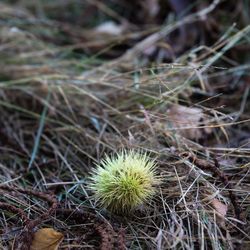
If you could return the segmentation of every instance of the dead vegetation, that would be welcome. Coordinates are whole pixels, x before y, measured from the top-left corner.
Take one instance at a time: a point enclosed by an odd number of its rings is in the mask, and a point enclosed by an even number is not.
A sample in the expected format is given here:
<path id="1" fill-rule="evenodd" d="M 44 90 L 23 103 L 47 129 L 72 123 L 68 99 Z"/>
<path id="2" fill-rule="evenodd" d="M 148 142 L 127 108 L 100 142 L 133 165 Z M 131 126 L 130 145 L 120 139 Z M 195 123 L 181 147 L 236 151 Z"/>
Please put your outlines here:
<path id="1" fill-rule="evenodd" d="M 176 20 L 167 3 L 151 0 L 146 1 L 151 8 L 142 8 L 140 4 L 133 7 L 131 1 L 3 1 L 0 5 L 0 152 L 0 249 L 30 249 L 33 235 L 39 228 L 53 228 L 65 235 L 60 249 L 250 249 L 249 204 L 250 112 L 249 39 L 250 31 L 248 11 L 248 1 L 198 1 L 192 12 Z M 93 199 L 87 180 L 92 169 L 105 154 L 124 148 L 144 149 L 157 159 L 158 171 L 162 179 L 158 194 L 149 206 L 140 207 L 133 215 L 124 218 L 100 209 Z M 181 26 L 193 32 L 188 32 L 187 43 L 178 36 Z"/>

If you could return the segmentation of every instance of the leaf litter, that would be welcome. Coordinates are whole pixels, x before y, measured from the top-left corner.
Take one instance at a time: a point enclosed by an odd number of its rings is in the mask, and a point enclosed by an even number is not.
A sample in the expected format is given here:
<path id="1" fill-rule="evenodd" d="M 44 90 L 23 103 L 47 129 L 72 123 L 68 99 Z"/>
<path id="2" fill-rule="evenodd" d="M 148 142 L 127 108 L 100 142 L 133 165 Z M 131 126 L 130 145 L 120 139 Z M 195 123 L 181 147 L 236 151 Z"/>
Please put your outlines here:
<path id="1" fill-rule="evenodd" d="M 202 248 L 211 249 L 236 248 L 249 249 L 249 148 L 248 144 L 250 109 L 247 87 L 249 66 L 247 62 L 249 26 L 245 2 L 223 1 L 215 0 L 210 3 L 199 1 L 176 20 L 172 18 L 174 10 L 178 11 L 179 6 L 173 6 L 174 1 L 148 1 L 146 7 L 122 1 L 44 2 L 38 3 L 27 1 L 17 4 L 6 1 L 1 3 L 0 14 L 1 25 L 0 52 L 1 61 L 0 74 L 0 194 L 0 246 L 7 249 L 29 249 L 40 241 L 46 244 L 48 236 L 53 238 L 54 248 L 87 249 L 152 249 L 156 247 L 163 249 L 189 249 Z M 125 147 L 148 151 L 150 156 L 157 160 L 158 170 L 163 180 L 159 189 L 159 194 L 149 205 L 140 207 L 128 218 L 111 214 L 107 211 L 100 209 L 93 199 L 87 180 L 90 172 L 105 154 L 111 154 Z M 205 205 L 202 201 L 208 193 L 214 195 Z M 49 103 L 45 100 L 48 93 L 52 94 Z M 234 13 L 227 21 L 228 12 Z"/>

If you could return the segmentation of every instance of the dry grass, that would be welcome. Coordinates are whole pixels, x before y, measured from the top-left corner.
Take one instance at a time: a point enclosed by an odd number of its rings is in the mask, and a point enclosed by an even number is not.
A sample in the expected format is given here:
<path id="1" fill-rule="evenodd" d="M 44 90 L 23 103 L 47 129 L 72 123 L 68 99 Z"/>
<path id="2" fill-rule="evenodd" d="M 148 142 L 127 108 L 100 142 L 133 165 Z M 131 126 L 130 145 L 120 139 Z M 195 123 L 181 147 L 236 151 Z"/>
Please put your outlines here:
<path id="1" fill-rule="evenodd" d="M 249 143 L 250 102 L 249 93 L 249 59 L 232 54 L 249 43 L 250 26 L 229 28 L 212 47 L 193 47 L 170 64 L 149 64 L 145 55 L 130 58 L 136 50 L 146 44 L 135 45 L 128 54 L 123 54 L 112 60 L 107 59 L 117 41 L 127 44 L 135 38 L 141 39 L 147 34 L 158 35 L 159 27 L 129 33 L 112 40 L 112 46 L 109 38 L 100 42 L 91 29 L 84 31 L 70 24 L 39 17 L 19 6 L 1 4 L 0 13 L 1 28 L 0 45 L 0 174 L 0 202 L 9 204 L 24 211 L 29 219 L 33 219 L 46 212 L 47 202 L 36 196 L 26 195 L 1 189 L 5 185 L 13 189 L 20 188 L 55 193 L 59 203 L 58 211 L 35 227 L 53 227 L 65 234 L 61 249 L 96 249 L 99 245 L 100 236 L 104 243 L 104 235 L 109 234 L 120 246 L 125 242 L 127 249 L 232 249 L 239 247 L 247 250 L 250 244 L 249 231 L 249 160 L 250 156 Z M 156 157 L 158 166 L 157 170 L 163 179 L 158 194 L 149 206 L 139 208 L 134 215 L 124 218 L 110 214 L 96 206 L 86 181 L 92 169 L 105 153 L 115 152 L 121 148 L 138 149 L 151 152 L 152 157 Z M 7 209 L 2 209 L 0 215 L 1 248 L 7 249 L 24 228 L 26 222 L 19 219 L 19 214 Z M 214 206 L 215 200 L 229 209 L 223 217 Z M 66 209 L 82 211 L 82 220 L 66 213 Z M 59 2 L 44 4 L 43 11 L 52 11 Z M 115 233 L 101 227 L 95 228 L 98 223 L 110 224 Z M 89 41 L 80 42 L 87 34 L 91 34 Z M 181 24 L 168 24 L 171 31 Z M 184 111 L 177 104 L 190 108 Z M 218 172 L 216 158 L 221 168 Z M 178 119 L 177 112 L 183 112 Z M 65 46 L 64 39 L 69 43 Z"/>

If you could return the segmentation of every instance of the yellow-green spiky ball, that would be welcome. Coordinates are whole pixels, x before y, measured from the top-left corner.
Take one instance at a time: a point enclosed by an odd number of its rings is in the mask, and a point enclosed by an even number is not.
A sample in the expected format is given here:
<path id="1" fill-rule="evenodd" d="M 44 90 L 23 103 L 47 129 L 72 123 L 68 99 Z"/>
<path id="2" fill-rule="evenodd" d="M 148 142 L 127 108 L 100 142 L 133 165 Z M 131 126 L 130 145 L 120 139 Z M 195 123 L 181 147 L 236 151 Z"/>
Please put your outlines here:
<path id="1" fill-rule="evenodd" d="M 125 213 L 129 212 L 140 205 L 149 201 L 155 193 L 156 190 L 155 185 L 159 182 L 155 172 L 155 161 L 150 159 L 145 153 L 137 152 L 131 150 L 129 151 L 123 151 L 111 157 L 106 156 L 96 168 L 95 168 L 91 177 L 91 182 L 90 187 L 94 193 L 94 196 L 101 206 L 115 213 Z"/>

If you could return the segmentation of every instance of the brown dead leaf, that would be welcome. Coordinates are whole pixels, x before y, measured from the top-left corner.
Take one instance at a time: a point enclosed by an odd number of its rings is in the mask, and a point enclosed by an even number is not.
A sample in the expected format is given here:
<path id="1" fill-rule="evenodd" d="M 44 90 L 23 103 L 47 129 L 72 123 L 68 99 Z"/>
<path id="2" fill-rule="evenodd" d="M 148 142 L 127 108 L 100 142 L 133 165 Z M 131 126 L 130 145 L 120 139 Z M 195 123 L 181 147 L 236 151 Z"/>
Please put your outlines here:
<path id="1" fill-rule="evenodd" d="M 215 198 L 213 200 L 212 198 L 211 204 L 218 213 L 219 216 L 223 219 L 225 219 L 225 217 L 227 213 L 228 208 L 227 205 L 223 204 L 222 202 Z"/>
<path id="2" fill-rule="evenodd" d="M 149 17 L 153 17 L 157 16 L 158 12 L 159 14 L 160 8 L 159 1 L 157 0 L 145 0 L 145 2 L 142 2 L 142 9 L 143 7 L 146 11 Z"/>
<path id="3" fill-rule="evenodd" d="M 212 129 L 207 127 L 203 129 L 197 127 L 204 125 L 206 119 L 205 115 L 202 110 L 203 109 L 195 108 L 191 108 L 180 105 L 173 105 L 168 111 L 168 118 L 173 128 L 178 128 L 177 132 L 183 136 L 190 139 L 199 139 L 203 137 L 205 131 L 205 134 L 208 134 L 212 132 Z"/>
<path id="4" fill-rule="evenodd" d="M 39 229 L 34 235 L 34 236 L 31 247 L 29 248 L 32 250 L 57 250 L 64 237 L 62 233 L 56 231 L 52 228 L 41 228 L 43 229 Z"/>

